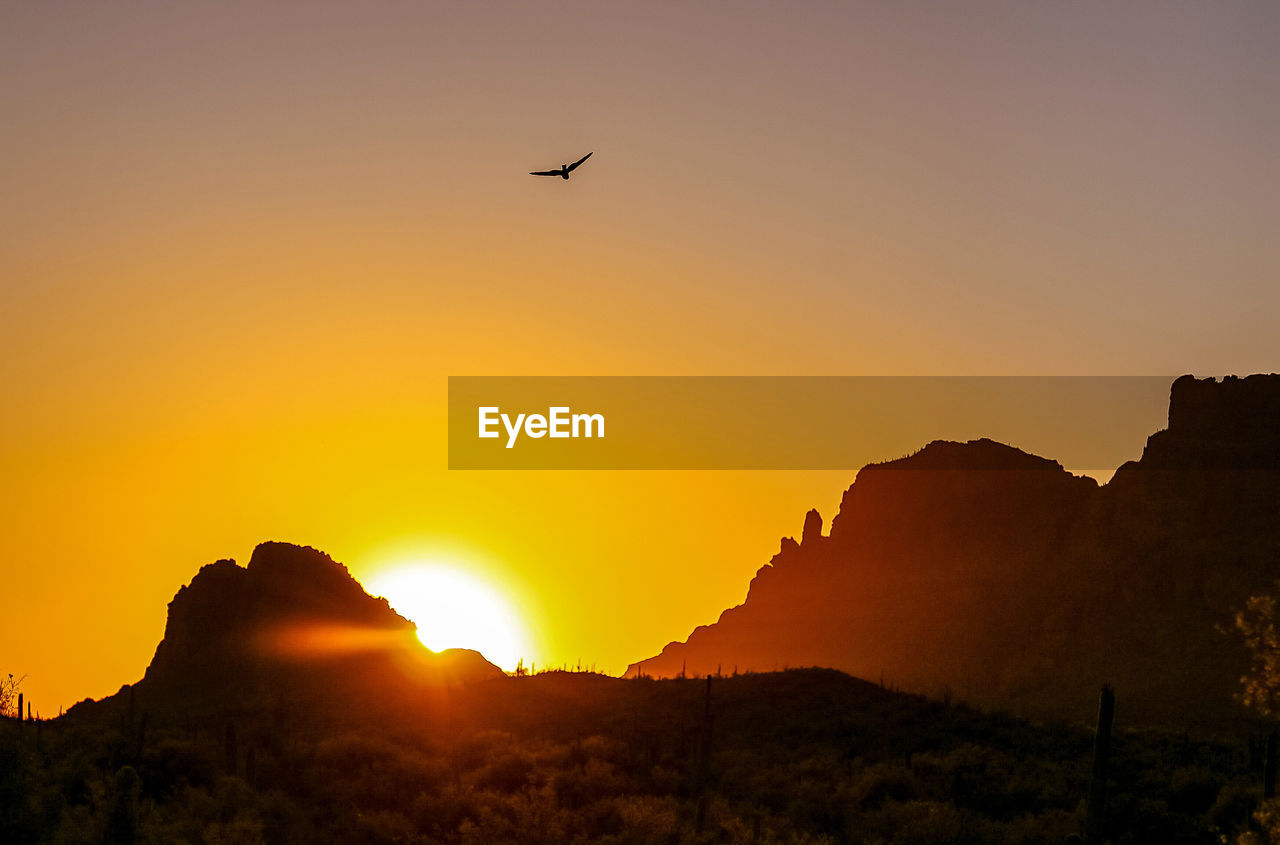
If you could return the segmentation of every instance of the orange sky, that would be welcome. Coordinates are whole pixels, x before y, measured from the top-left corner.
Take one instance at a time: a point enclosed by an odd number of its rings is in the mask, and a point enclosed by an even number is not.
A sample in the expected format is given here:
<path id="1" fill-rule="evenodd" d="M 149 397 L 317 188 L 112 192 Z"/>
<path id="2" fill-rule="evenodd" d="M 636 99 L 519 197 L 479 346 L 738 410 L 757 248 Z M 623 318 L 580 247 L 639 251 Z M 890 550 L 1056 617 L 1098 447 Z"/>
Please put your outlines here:
<path id="1" fill-rule="evenodd" d="M 1280 24 L 1271 4 L 771 4 L 286 3 L 152 4 L 6 4 L 0 11 L 0 466 L 0 548 L 7 606 L 0 616 L 0 670 L 28 674 L 27 694 L 46 712 L 139 678 L 163 629 L 166 602 L 200 565 L 274 538 L 319 546 L 366 578 L 407 554 L 454 559 L 500 585 L 536 629 L 538 662 L 590 662 L 616 672 L 742 599 L 749 577 L 814 505 L 829 519 L 852 473 L 451 473 L 445 470 L 445 378 L 451 374 L 1217 374 L 1277 369 L 1277 258 Z M 524 174 L 596 152 L 569 183 Z"/>

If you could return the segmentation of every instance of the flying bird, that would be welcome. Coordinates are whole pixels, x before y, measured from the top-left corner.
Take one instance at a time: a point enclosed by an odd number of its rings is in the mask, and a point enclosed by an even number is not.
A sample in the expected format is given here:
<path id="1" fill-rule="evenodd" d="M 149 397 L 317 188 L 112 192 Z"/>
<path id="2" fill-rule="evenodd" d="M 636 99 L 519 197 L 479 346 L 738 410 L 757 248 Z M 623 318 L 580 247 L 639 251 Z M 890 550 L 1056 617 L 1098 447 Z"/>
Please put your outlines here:
<path id="1" fill-rule="evenodd" d="M 589 152 L 574 163 L 562 165 L 559 169 L 543 171 L 538 171 L 530 172 L 530 175 L 543 176 L 558 176 L 566 180 L 569 180 L 569 174 L 589 158 L 594 152 Z"/>

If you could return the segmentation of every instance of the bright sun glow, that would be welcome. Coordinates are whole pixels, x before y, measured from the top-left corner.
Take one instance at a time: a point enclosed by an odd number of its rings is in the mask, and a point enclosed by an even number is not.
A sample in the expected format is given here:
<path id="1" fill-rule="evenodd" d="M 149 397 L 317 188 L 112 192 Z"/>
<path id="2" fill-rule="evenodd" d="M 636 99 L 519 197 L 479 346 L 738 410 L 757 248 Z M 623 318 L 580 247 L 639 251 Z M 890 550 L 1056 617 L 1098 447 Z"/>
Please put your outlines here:
<path id="1" fill-rule="evenodd" d="M 396 611 L 417 624 L 419 640 L 430 650 L 439 651 L 449 648 L 466 648 L 480 651 L 488 660 L 509 671 L 514 670 L 518 661 L 528 657 L 527 636 L 518 613 L 504 596 L 484 581 L 454 566 L 438 564 L 406 565 L 385 571 L 371 580 L 369 590 L 372 594 L 385 596 Z"/>

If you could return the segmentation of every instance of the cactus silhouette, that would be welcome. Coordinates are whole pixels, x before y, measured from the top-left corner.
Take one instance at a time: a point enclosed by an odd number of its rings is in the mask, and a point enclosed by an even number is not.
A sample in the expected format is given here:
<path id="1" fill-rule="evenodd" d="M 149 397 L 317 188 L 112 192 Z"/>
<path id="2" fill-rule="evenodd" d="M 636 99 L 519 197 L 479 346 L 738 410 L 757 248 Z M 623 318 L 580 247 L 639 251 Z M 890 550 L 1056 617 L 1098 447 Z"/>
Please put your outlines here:
<path id="1" fill-rule="evenodd" d="M 710 760 L 713 719 L 711 708 L 711 698 L 712 676 L 707 674 L 703 712 L 703 719 L 697 745 L 698 759 L 697 757 L 696 786 L 698 797 L 695 825 L 695 833 L 700 836 L 704 830 L 707 802 L 707 790 L 710 778 Z"/>
<path id="2" fill-rule="evenodd" d="M 225 767 L 228 774 L 232 776 L 236 775 L 238 770 L 237 761 L 237 743 L 236 732 L 234 722 L 229 721 L 226 726 L 224 738 L 225 750 Z"/>
<path id="3" fill-rule="evenodd" d="M 1101 845 L 1104 839 L 1107 772 L 1111 730 L 1114 716 L 1115 697 L 1110 685 L 1104 685 L 1101 690 L 1097 726 L 1095 737 L 1094 756 L 1092 772 L 1087 802 L 1086 831 L 1086 842 L 1090 845 Z"/>
<path id="4" fill-rule="evenodd" d="M 1277 731 L 1272 731 L 1267 737 L 1264 768 L 1264 798 L 1269 799 L 1275 797 L 1277 756 Z"/>

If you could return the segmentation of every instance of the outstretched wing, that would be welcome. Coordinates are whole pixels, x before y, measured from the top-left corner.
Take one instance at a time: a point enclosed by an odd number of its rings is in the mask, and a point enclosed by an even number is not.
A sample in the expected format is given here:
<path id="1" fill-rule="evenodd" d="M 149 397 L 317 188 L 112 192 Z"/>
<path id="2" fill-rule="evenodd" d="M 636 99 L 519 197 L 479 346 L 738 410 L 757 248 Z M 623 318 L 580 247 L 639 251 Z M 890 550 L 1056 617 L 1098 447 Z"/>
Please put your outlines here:
<path id="1" fill-rule="evenodd" d="M 557 176 L 561 175 L 561 171 L 557 170 L 551 171 L 542 171 L 530 172 L 530 175 L 545 176 Z"/>
<path id="2" fill-rule="evenodd" d="M 577 161 L 567 167 L 567 171 L 572 171 L 588 159 L 594 152 L 589 152 Z"/>

